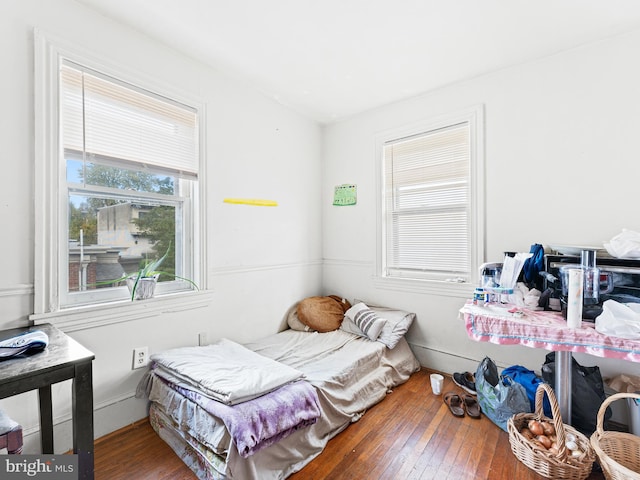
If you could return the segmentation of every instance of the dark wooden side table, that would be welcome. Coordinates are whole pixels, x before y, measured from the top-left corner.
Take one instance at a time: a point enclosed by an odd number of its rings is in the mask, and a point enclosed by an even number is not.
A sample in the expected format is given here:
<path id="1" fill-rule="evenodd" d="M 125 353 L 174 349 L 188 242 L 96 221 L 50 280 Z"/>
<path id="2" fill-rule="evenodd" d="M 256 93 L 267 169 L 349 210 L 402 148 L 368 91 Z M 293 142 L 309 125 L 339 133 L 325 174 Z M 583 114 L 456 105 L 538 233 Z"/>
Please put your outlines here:
<path id="1" fill-rule="evenodd" d="M 37 389 L 39 398 L 41 447 L 43 454 L 54 454 L 53 415 L 51 385 L 66 380 L 72 379 L 72 407 L 73 451 L 78 455 L 79 479 L 94 479 L 94 437 L 92 370 L 93 353 L 50 324 L 33 326 L 0 331 L 0 341 L 28 331 L 41 330 L 49 336 L 49 344 L 45 350 L 31 355 L 22 355 L 11 359 L 0 361 L 0 399 Z"/>

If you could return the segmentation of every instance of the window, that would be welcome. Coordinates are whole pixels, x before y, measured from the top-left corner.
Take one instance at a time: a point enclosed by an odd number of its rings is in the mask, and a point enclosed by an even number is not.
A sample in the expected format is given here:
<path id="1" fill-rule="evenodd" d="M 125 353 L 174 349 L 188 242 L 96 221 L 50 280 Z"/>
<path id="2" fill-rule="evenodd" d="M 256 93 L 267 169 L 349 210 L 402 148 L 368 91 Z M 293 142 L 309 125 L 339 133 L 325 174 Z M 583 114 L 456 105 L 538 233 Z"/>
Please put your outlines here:
<path id="1" fill-rule="evenodd" d="M 482 153 L 480 137 L 481 109 L 478 109 L 382 135 L 378 141 L 383 173 L 382 228 L 380 233 L 381 277 L 391 279 L 405 279 L 463 283 L 474 281 L 474 266 L 478 265 L 483 246 L 482 235 L 479 219 L 482 208 L 481 184 L 482 180 Z"/>
<path id="2" fill-rule="evenodd" d="M 45 237 L 42 247 L 36 247 L 36 258 L 43 266 L 36 266 L 35 315 L 50 314 L 79 306 L 107 305 L 127 301 L 130 297 L 124 277 L 137 271 L 143 263 L 165 256 L 155 296 L 189 291 L 194 287 L 186 278 L 200 285 L 200 182 L 200 150 L 201 108 L 192 103 L 162 93 L 114 67 L 93 67 L 90 61 L 53 45 L 36 34 L 37 65 L 42 69 L 36 73 L 36 118 L 40 149 L 36 148 L 37 198 L 36 233 Z"/>

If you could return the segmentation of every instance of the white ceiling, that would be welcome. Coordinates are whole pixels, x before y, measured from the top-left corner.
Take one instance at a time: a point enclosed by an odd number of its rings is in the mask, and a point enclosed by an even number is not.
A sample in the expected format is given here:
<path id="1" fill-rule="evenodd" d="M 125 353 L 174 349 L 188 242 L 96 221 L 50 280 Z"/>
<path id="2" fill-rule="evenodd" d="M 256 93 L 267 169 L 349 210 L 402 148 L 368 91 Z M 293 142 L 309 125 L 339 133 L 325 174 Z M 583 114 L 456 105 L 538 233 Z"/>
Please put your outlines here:
<path id="1" fill-rule="evenodd" d="M 518 64 L 631 30 L 640 28 L 640 1 L 636 0 L 76 0 L 134 28 L 227 74 L 244 81 L 280 102 L 323 123 L 329 123 L 372 108 L 422 93 L 494 70 Z"/>

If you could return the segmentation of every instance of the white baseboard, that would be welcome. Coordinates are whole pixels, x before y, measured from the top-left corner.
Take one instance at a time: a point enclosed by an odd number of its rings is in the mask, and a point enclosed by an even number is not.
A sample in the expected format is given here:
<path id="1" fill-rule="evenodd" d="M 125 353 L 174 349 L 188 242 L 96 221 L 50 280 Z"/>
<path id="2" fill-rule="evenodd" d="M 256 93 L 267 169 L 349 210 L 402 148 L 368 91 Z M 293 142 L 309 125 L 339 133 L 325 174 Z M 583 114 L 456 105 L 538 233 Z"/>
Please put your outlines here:
<path id="1" fill-rule="evenodd" d="M 455 372 L 475 371 L 481 359 L 468 358 L 455 354 L 415 344 L 409 344 L 416 357 L 423 367 L 439 371 L 449 375 Z"/>
<path id="2" fill-rule="evenodd" d="M 96 439 L 129 425 L 148 416 L 148 401 L 144 399 L 138 399 L 131 393 L 110 399 L 95 406 L 94 411 L 94 438 Z M 54 453 L 61 454 L 72 450 L 73 446 L 71 413 L 54 418 Z M 23 454 L 41 454 L 40 443 L 40 431 L 39 426 L 23 429 Z"/>

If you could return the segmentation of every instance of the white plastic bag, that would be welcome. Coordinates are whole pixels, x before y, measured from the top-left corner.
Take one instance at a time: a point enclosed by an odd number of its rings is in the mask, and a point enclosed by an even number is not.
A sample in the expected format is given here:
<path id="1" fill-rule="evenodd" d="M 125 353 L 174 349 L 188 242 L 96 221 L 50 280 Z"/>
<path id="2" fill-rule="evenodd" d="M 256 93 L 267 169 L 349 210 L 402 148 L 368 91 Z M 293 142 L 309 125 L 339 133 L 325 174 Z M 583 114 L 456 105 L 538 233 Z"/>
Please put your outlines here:
<path id="1" fill-rule="evenodd" d="M 595 329 L 599 332 L 608 335 L 631 339 L 640 339 L 640 304 L 632 303 L 624 304 L 611 300 L 606 300 L 603 304 L 603 312 L 595 320 Z"/>
<path id="2" fill-rule="evenodd" d="M 518 252 L 514 257 L 509 256 L 505 256 L 500 278 L 500 287 L 510 289 L 516 288 L 516 282 L 518 278 L 526 260 L 534 255 L 531 253 Z"/>
<path id="3" fill-rule="evenodd" d="M 608 253 L 614 257 L 626 259 L 640 259 L 640 233 L 627 229 L 623 229 L 621 233 L 612 238 L 608 243 L 604 243 L 604 246 Z"/>

